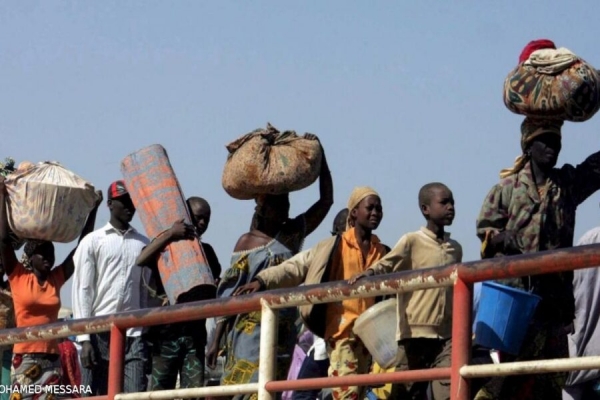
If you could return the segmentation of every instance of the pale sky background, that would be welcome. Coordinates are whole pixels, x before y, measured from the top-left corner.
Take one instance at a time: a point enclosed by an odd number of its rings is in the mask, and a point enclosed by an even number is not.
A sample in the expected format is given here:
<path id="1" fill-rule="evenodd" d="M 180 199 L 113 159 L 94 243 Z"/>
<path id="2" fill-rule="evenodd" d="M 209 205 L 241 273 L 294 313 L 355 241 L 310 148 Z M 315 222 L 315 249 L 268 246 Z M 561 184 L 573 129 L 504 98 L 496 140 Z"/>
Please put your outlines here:
<path id="1" fill-rule="evenodd" d="M 344 206 L 353 186 L 371 185 L 381 193 L 385 215 L 377 234 L 392 247 L 403 233 L 418 229 L 423 223 L 416 200 L 419 187 L 431 181 L 443 181 L 454 191 L 458 216 L 449 231 L 463 245 L 465 261 L 478 259 L 479 242 L 475 235 L 475 220 L 486 192 L 498 181 L 498 170 L 510 166 L 519 153 L 520 117 L 507 110 L 502 101 L 502 84 L 524 45 L 532 39 L 550 38 L 600 68 L 598 1 L 395 1 L 217 1 L 100 1 L 94 2 L 54 1 L 0 2 L 0 157 L 11 156 L 20 161 L 56 160 L 105 191 L 110 182 L 120 178 L 120 161 L 130 153 L 155 142 L 165 146 L 186 196 L 201 195 L 213 205 L 213 219 L 204 240 L 212 244 L 225 267 L 237 238 L 248 229 L 254 203 L 232 199 L 222 190 L 220 178 L 227 154 L 225 144 L 270 121 L 275 127 L 318 134 L 326 150 L 335 186 L 335 204 L 323 225 L 306 240 L 307 247 L 328 236 L 332 218 Z M 558 163 L 578 163 L 600 147 L 600 117 L 584 123 L 566 123 L 563 132 L 563 150 Z M 594 195 L 578 209 L 576 238 L 600 222 L 599 194 Z M 318 184 L 292 195 L 292 214 L 303 212 L 318 198 Z M 62 291 L 63 305 L 71 305 L 70 282 Z M 109 214 L 103 205 L 95 226 L 105 225 Z M 58 245 L 59 261 L 75 245 Z M 144 231 L 137 217 L 133 224 Z"/>

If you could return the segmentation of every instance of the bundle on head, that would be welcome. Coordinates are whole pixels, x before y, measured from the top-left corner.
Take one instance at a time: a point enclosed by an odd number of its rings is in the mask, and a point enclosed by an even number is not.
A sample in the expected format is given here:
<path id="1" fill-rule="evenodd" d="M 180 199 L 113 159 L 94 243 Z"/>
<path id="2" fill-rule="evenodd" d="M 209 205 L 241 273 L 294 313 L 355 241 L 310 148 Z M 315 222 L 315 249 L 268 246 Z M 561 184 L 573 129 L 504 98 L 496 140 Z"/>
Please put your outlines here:
<path id="1" fill-rule="evenodd" d="M 312 140 L 299 136 L 293 131 L 286 131 L 282 133 L 268 123 L 267 129 L 259 129 L 243 136 L 226 146 L 229 153 L 222 176 L 222 185 L 226 192 L 235 199 L 252 199 L 264 194 L 281 194 L 288 193 L 306 188 L 318 178 L 321 169 L 322 151 L 320 143 L 316 140 Z"/>
<path id="2" fill-rule="evenodd" d="M 519 55 L 519 65 L 509 73 L 504 83 L 504 102 L 508 109 L 515 113 L 525 115 L 529 117 L 580 122 L 590 119 L 600 108 L 600 77 L 595 68 L 566 48 L 557 48 L 552 41 L 545 39 L 529 42 Z"/>

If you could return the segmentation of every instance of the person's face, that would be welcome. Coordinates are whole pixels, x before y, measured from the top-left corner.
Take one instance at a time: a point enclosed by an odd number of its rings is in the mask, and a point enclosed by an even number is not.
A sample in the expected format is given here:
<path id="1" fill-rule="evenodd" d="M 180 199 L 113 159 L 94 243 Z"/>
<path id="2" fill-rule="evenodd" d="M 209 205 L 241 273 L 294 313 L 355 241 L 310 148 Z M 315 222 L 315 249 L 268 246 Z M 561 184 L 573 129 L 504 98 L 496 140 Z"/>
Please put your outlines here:
<path id="1" fill-rule="evenodd" d="M 455 211 L 453 194 L 449 189 L 441 187 L 436 187 L 431 189 L 430 200 L 428 205 L 422 205 L 422 209 L 423 213 L 430 221 L 439 226 L 446 226 L 451 225 L 455 216 Z"/>
<path id="2" fill-rule="evenodd" d="M 550 169 L 556 165 L 560 151 L 562 147 L 561 142 L 561 138 L 559 135 L 552 133 L 545 133 L 533 139 L 529 147 L 529 151 L 533 162 L 540 167 Z"/>
<path id="3" fill-rule="evenodd" d="M 128 194 L 109 200 L 108 201 L 108 206 L 112 217 L 121 222 L 125 223 L 129 223 L 133 218 L 136 211 L 130 196 Z"/>
<path id="4" fill-rule="evenodd" d="M 49 273 L 54 265 L 55 261 L 55 253 L 53 244 L 50 242 L 44 242 L 38 246 L 34 251 L 29 260 L 31 265 L 32 269 L 45 273 Z"/>
<path id="5" fill-rule="evenodd" d="M 190 206 L 190 210 L 193 223 L 196 228 L 198 236 L 202 236 L 208 228 L 210 222 L 211 214 L 211 209 L 205 205 L 200 205 L 195 203 Z"/>
<path id="6" fill-rule="evenodd" d="M 289 199 L 287 195 L 267 195 L 262 204 L 260 212 L 261 216 L 266 219 L 283 223 L 289 216 L 289 210 L 290 206 Z"/>
<path id="7" fill-rule="evenodd" d="M 362 200 L 357 207 L 352 210 L 352 217 L 355 226 L 359 226 L 365 229 L 374 230 L 378 227 L 381 222 L 383 215 L 381 200 L 378 196 L 372 195 Z"/>

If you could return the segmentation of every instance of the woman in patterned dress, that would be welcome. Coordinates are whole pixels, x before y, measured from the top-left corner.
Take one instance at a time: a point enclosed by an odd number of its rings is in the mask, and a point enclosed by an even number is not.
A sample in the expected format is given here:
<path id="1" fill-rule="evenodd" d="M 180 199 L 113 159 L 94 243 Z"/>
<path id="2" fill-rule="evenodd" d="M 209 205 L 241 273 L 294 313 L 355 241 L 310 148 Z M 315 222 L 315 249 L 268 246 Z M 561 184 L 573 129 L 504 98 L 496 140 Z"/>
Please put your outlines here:
<path id="1" fill-rule="evenodd" d="M 320 199 L 304 213 L 293 219 L 289 219 L 289 195 L 264 195 L 256 198 L 256 207 L 250 231 L 240 237 L 235 247 L 231 261 L 231 266 L 219 286 L 218 297 L 230 297 L 237 288 L 252 281 L 259 272 L 284 261 L 300 251 L 305 238 L 317 228 L 326 216 L 333 203 L 333 186 L 330 172 L 324 154 L 323 155 L 320 177 Z M 207 365 L 211 368 L 215 367 L 221 341 L 227 332 L 226 348 L 227 356 L 222 384 L 226 385 L 258 382 L 258 371 L 261 313 L 258 311 L 218 320 L 214 336 L 207 353 Z M 282 309 L 279 314 L 278 350 L 277 365 L 278 378 L 285 380 L 297 334 L 294 329 L 297 313 L 296 308 Z M 316 136 L 307 133 L 304 138 L 318 140 Z M 255 395 L 238 397 L 253 399 Z"/>

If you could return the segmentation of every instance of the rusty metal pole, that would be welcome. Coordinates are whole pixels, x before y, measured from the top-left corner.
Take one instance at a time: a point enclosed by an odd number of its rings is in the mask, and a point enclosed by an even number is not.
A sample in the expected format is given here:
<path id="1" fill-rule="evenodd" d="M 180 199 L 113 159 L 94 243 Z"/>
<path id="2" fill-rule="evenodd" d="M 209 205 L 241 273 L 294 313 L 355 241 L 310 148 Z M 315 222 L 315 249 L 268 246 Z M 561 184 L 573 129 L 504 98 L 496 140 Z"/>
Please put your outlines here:
<path id="1" fill-rule="evenodd" d="M 125 337 L 125 329 L 120 328 L 115 325 L 111 326 L 110 343 L 110 348 L 109 353 L 110 357 L 109 362 L 108 389 L 108 400 L 114 400 L 115 395 L 119 394 L 122 390 L 124 377 L 124 359 Z"/>
<path id="2" fill-rule="evenodd" d="M 470 392 L 470 380 L 463 378 L 460 374 L 460 368 L 470 363 L 471 343 L 472 307 L 473 283 L 467 283 L 458 277 L 454 286 L 453 301 L 452 349 L 451 370 L 451 400 L 469 400 Z"/>
<path id="3" fill-rule="evenodd" d="M 274 400 L 275 396 L 266 390 L 266 383 L 274 380 L 275 375 L 275 371 L 277 336 L 277 311 L 269 307 L 267 301 L 261 300 L 262 309 L 261 320 L 260 346 L 258 386 L 258 400 Z"/>

